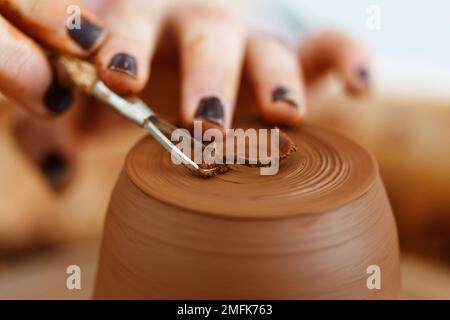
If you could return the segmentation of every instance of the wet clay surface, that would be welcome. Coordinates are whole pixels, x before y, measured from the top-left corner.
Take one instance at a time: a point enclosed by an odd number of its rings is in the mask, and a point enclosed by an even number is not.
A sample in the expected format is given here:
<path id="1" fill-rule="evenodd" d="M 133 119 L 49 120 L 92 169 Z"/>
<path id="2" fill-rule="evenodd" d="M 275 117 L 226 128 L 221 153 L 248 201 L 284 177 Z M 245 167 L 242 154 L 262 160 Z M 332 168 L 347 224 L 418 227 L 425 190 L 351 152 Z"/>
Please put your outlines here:
<path id="1" fill-rule="evenodd" d="M 298 150 L 280 162 L 280 169 L 277 175 L 261 177 L 259 169 L 233 165 L 226 173 L 206 180 L 196 177 L 183 167 L 173 165 L 169 154 L 150 137 L 139 142 L 129 155 L 125 166 L 127 174 L 137 187 L 149 196 L 181 208 L 216 215 L 239 218 L 270 218 L 309 213 L 320 212 L 341 206 L 365 193 L 374 182 L 377 172 L 377 167 L 373 158 L 359 146 L 336 134 L 314 127 L 304 127 L 300 129 L 287 131 L 288 136 L 295 142 Z"/>
<path id="2" fill-rule="evenodd" d="M 299 148 L 282 163 L 277 176 L 260 176 L 258 169 L 240 166 L 214 178 L 200 179 L 181 166 L 173 166 L 167 153 L 149 137 L 145 138 L 132 149 L 113 193 L 105 224 L 94 297 L 98 299 L 336 299 L 352 298 L 357 299 L 400 298 L 399 250 L 395 222 L 375 161 L 365 150 L 347 139 L 328 131 L 315 127 L 304 126 L 287 132 Z M 382 271 L 382 286 L 380 290 L 368 290 L 367 285 L 367 268 L 371 265 L 378 265 Z"/>

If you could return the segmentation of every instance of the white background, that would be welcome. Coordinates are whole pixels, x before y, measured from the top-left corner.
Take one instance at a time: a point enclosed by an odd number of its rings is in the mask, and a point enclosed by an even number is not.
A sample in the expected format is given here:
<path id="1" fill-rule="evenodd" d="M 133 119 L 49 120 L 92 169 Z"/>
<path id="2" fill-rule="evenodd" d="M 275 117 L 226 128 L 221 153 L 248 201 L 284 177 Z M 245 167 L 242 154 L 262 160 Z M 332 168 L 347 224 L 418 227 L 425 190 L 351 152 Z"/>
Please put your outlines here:
<path id="1" fill-rule="evenodd" d="M 381 91 L 397 93 L 435 95 L 450 97 L 450 1 L 446 0 L 378 0 L 374 1 L 348 0 L 283 0 L 289 11 L 310 27 L 327 26 L 337 26 L 353 34 L 364 42 L 373 50 L 375 58 L 377 86 Z M 367 26 L 367 8 L 371 5 L 377 5 L 381 10 L 381 30 L 370 30 Z"/>

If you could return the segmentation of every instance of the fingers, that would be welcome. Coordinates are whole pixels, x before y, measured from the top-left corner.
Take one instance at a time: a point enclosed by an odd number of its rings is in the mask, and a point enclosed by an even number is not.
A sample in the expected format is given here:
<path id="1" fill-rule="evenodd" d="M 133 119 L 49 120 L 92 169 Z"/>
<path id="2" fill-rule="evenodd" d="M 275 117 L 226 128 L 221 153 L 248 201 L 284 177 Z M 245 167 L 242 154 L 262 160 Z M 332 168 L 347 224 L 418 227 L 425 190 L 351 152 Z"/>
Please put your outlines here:
<path id="1" fill-rule="evenodd" d="M 42 120 L 31 116 L 19 108 L 16 107 L 13 114 L 12 124 L 13 134 L 21 150 L 33 163 L 39 169 L 43 176 L 52 188 L 59 190 L 67 186 L 73 177 L 75 170 L 75 129 L 73 125 L 74 122 L 70 113 L 51 121 Z"/>
<path id="2" fill-rule="evenodd" d="M 107 15 L 104 18 L 109 31 L 109 37 L 99 51 L 97 55 L 97 65 L 100 77 L 109 87 L 118 92 L 124 94 L 129 94 L 138 92 L 142 90 L 148 81 L 150 70 L 150 62 L 154 52 L 160 30 L 161 20 L 163 13 L 163 4 L 158 2 L 152 4 L 134 0 L 130 1 L 115 0 L 110 2 Z"/>
<path id="3" fill-rule="evenodd" d="M 304 117 L 306 112 L 305 95 L 302 73 L 295 52 L 277 39 L 266 35 L 252 35 L 249 39 L 247 51 L 246 64 L 246 70 L 252 83 L 256 98 L 263 118 L 268 122 L 272 124 L 295 124 L 301 121 Z"/>
<path id="4" fill-rule="evenodd" d="M 180 52 L 182 76 L 181 93 L 181 112 L 183 124 L 190 127 L 194 119 L 203 120 L 204 128 L 211 127 L 227 127 L 231 125 L 238 86 L 241 72 L 245 43 L 245 38 L 243 30 L 237 22 L 230 14 L 223 10 L 205 7 L 196 7 L 187 11 L 183 11 L 175 17 Z"/>
<path id="5" fill-rule="evenodd" d="M 325 32 L 305 41 L 300 50 L 300 59 L 304 70 L 305 78 L 308 84 L 313 83 L 329 71 L 334 71 L 341 79 L 344 82 L 347 89 L 351 94 L 360 94 L 369 91 L 371 87 L 371 74 L 370 69 L 371 65 L 370 56 L 367 50 L 355 41 L 340 33 L 336 32 Z"/>
<path id="6" fill-rule="evenodd" d="M 6 96 L 24 106 L 34 114 L 42 116 L 55 115 L 66 111 L 73 101 L 73 96 L 71 91 L 62 87 L 52 75 L 52 71 L 42 50 L 30 39 L 13 26 L 0 15 L 0 89 Z"/>
<path id="7" fill-rule="evenodd" d="M 98 48 L 106 36 L 101 22 L 89 10 L 82 6 L 79 0 L 0 0 L 0 13 L 26 33 L 39 40 L 51 47 L 56 48 L 62 51 L 81 56 L 86 56 Z"/>

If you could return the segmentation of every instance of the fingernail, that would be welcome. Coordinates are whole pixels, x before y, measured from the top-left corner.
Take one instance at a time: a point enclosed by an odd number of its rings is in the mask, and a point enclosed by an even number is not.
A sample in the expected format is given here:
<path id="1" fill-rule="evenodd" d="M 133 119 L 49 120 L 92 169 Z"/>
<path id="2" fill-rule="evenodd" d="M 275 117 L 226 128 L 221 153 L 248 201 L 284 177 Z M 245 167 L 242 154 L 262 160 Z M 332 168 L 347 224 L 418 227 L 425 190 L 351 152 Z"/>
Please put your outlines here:
<path id="1" fill-rule="evenodd" d="M 295 100 L 291 95 L 288 89 L 285 88 L 280 86 L 275 89 L 272 93 L 272 102 L 284 102 L 286 103 L 292 107 L 297 108 L 298 104 Z"/>
<path id="2" fill-rule="evenodd" d="M 41 170 L 47 179 L 50 184 L 55 188 L 60 188 L 64 186 L 67 182 L 68 172 L 68 165 L 66 160 L 62 156 L 55 152 L 51 152 L 41 159 L 40 166 Z"/>
<path id="3" fill-rule="evenodd" d="M 54 78 L 51 83 L 44 96 L 44 103 L 50 112 L 54 114 L 60 114 L 64 112 L 69 108 L 73 101 L 73 95 L 72 91 L 68 89 L 61 86 L 58 82 L 56 78 Z"/>
<path id="4" fill-rule="evenodd" d="M 110 70 L 121 72 L 130 76 L 134 78 L 136 78 L 137 72 L 137 64 L 136 59 L 132 56 L 128 54 L 124 53 L 118 53 L 112 58 L 108 68 Z"/>
<path id="5" fill-rule="evenodd" d="M 216 97 L 205 97 L 200 101 L 195 117 L 197 119 L 202 119 L 211 122 L 220 126 L 224 128 L 224 108 L 221 100 Z"/>
<path id="6" fill-rule="evenodd" d="M 363 67 L 359 67 L 357 70 L 357 74 L 359 79 L 364 83 L 366 84 L 370 82 L 370 73 L 367 68 Z"/>
<path id="7" fill-rule="evenodd" d="M 81 16 L 79 26 L 67 27 L 68 34 L 79 46 L 85 50 L 88 50 L 93 47 L 102 34 L 103 33 L 103 29 Z"/>

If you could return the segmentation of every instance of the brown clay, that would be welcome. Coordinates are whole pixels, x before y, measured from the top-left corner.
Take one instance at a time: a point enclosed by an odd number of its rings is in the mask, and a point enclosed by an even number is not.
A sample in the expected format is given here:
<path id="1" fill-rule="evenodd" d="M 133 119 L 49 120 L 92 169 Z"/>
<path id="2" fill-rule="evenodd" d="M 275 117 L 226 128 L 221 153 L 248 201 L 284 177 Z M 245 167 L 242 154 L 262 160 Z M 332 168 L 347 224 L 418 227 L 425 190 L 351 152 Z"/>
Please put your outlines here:
<path id="1" fill-rule="evenodd" d="M 396 298 L 400 297 L 399 253 L 395 221 L 374 158 L 362 148 L 342 136 L 316 127 L 306 126 L 286 132 L 298 146 L 298 150 L 281 163 L 278 176 L 260 176 L 258 168 L 234 167 L 225 174 L 207 180 L 194 177 L 184 167 L 172 165 L 168 154 L 149 136 L 139 142 L 129 154 L 123 171 L 114 190 L 106 219 L 94 298 L 203 299 L 269 299 Z M 368 290 L 366 283 L 369 276 L 366 271 L 371 264 L 381 268 L 381 289 Z"/>

